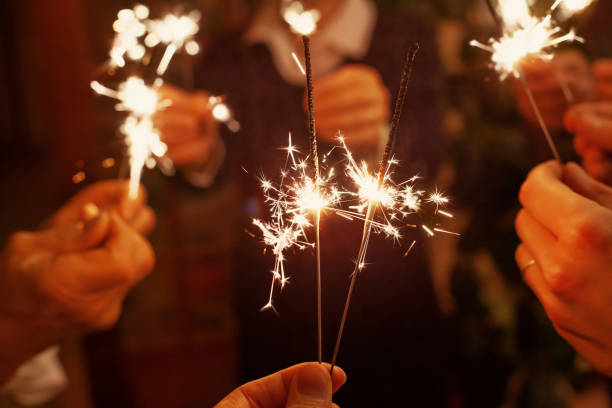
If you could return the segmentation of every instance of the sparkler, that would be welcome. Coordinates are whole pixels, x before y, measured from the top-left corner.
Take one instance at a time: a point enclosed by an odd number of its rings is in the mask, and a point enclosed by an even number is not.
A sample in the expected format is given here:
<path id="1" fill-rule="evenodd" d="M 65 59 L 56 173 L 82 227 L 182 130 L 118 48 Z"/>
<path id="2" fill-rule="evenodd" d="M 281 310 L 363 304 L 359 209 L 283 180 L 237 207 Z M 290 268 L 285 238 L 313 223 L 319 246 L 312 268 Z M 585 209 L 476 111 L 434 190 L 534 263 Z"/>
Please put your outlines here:
<path id="1" fill-rule="evenodd" d="M 254 224 L 262 231 L 265 245 L 271 248 L 275 256 L 274 268 L 272 272 L 273 277 L 268 302 L 262 309 L 274 309 L 273 302 L 273 295 L 277 281 L 283 289 L 288 279 L 285 273 L 284 264 L 286 251 L 291 248 L 303 249 L 317 246 L 308 242 L 306 230 L 313 225 L 308 218 L 314 214 L 318 214 L 326 210 L 333 210 L 335 205 L 339 203 L 341 198 L 341 193 L 333 184 L 334 171 L 332 167 L 326 177 L 321 176 L 317 179 L 309 176 L 307 158 L 302 160 L 298 159 L 299 151 L 292 143 L 291 134 L 287 148 L 287 158 L 285 167 L 281 172 L 281 179 L 278 187 L 263 177 L 261 183 L 265 198 L 270 210 L 272 222 L 266 223 L 259 220 L 254 220 Z"/>
<path id="2" fill-rule="evenodd" d="M 166 49 L 157 70 L 157 74 L 161 76 L 165 73 L 175 53 L 183 49 L 190 55 L 196 55 L 199 51 L 199 45 L 193 38 L 199 31 L 199 22 L 201 18 L 201 14 L 197 9 L 185 15 L 179 16 L 172 14 L 168 14 L 161 19 L 157 20 L 147 20 L 145 23 L 149 34 L 145 38 L 145 45 L 151 49 L 159 44 L 166 44 Z"/>
<path id="3" fill-rule="evenodd" d="M 309 35 L 313 33 L 316 29 L 320 14 L 317 10 L 305 10 L 303 4 L 298 1 L 284 1 L 284 6 L 282 12 L 284 20 L 288 23 L 293 32 L 301 35 L 304 48 L 306 81 L 308 108 L 308 124 L 310 147 L 310 157 L 312 161 L 314 176 L 314 189 L 311 193 L 317 201 L 322 201 L 320 194 L 321 182 L 314 107 L 313 88 L 313 79 Z M 318 349 L 318 362 L 322 363 L 322 299 L 321 276 L 321 263 L 320 232 L 321 212 L 320 208 L 311 208 L 315 226 L 316 271 L 317 293 L 317 327 Z M 293 54 L 294 60 L 299 63 L 297 57 Z"/>
<path id="4" fill-rule="evenodd" d="M 91 88 L 97 93 L 120 101 L 115 106 L 115 110 L 128 112 L 128 116 L 119 129 L 126 138 L 130 168 L 129 197 L 133 198 L 137 197 L 143 167 L 154 168 L 157 159 L 161 159 L 167 151 L 167 146 L 161 140 L 159 131 L 153 125 L 153 115 L 159 110 L 168 106 L 168 102 L 160 99 L 158 90 L 164 81 L 157 80 L 152 87 L 147 86 L 142 78 L 130 77 L 119 85 L 117 91 L 109 88 L 96 81 L 91 82 Z"/>
<path id="5" fill-rule="evenodd" d="M 396 100 L 388 142 L 380 166 L 377 178 L 371 176 L 367 171 L 367 167 L 364 163 L 360 169 L 350 155 L 348 173 L 359 188 L 358 194 L 361 202 L 361 207 L 367 207 L 364 223 L 363 235 L 350 284 L 336 342 L 333 353 L 331 371 L 333 372 L 336 362 L 343 333 L 355 285 L 358 272 L 364 268 L 364 262 L 373 226 L 372 221 L 379 206 L 392 208 L 398 191 L 389 183 L 390 175 L 390 166 L 394 164 L 392 157 L 392 152 L 394 148 L 413 64 L 418 48 L 418 44 L 407 54 L 402 75 L 400 87 Z M 414 208 L 418 208 L 418 198 L 411 192 L 406 197 L 405 203 Z M 397 230 L 390 228 L 386 232 L 398 237 Z"/>
<path id="6" fill-rule="evenodd" d="M 553 23 L 551 13 L 549 13 L 543 18 L 538 18 L 532 14 L 525 0 L 501 0 L 500 5 L 501 19 L 497 14 L 490 0 L 486 0 L 490 11 L 503 35 L 498 39 L 490 39 L 487 45 L 474 40 L 469 44 L 492 53 L 492 64 L 503 80 L 511 75 L 521 80 L 548 144 L 555 158 L 560 161 L 560 157 L 549 130 L 543 118 L 531 91 L 528 86 L 522 66 L 523 61 L 530 58 L 550 60 L 554 57 L 550 50 L 565 42 L 582 41 L 572 29 L 567 34 L 559 35 L 561 29 Z"/>
<path id="7" fill-rule="evenodd" d="M 559 7 L 563 13 L 566 17 L 570 17 L 585 10 L 587 8 L 595 1 L 593 0 L 557 0 L 551 8 L 551 11 L 553 11 Z"/>
<path id="8" fill-rule="evenodd" d="M 146 51 L 144 46 L 140 43 L 140 39 L 146 34 L 146 26 L 144 21 L 149 15 L 149 9 L 145 6 L 141 5 L 137 5 L 132 9 L 123 9 L 118 12 L 117 19 L 113 24 L 113 28 L 116 34 L 110 52 L 111 65 L 121 67 L 125 67 L 125 56 L 132 60 L 136 61 L 143 58 Z"/>
<path id="9" fill-rule="evenodd" d="M 127 58 L 142 63 L 146 52 L 146 47 L 152 48 L 161 44 L 166 46 L 165 50 L 157 69 L 157 77 L 151 86 L 146 85 L 144 79 L 132 76 L 118 86 L 117 90 L 109 88 L 96 81 L 91 82 L 92 89 L 98 94 L 118 100 L 115 110 L 128 112 L 128 116 L 120 127 L 120 132 L 125 136 L 130 164 L 130 181 L 129 196 L 133 198 L 138 194 L 138 187 L 144 165 L 151 169 L 157 164 L 163 164 L 162 171 L 171 172 L 173 168 L 171 161 L 165 157 L 167 147 L 161 139 L 159 130 L 154 127 L 153 120 L 155 113 L 169 105 L 169 101 L 160 100 L 158 92 L 163 83 L 161 77 L 166 71 L 174 55 L 183 49 L 189 56 L 199 53 L 199 45 L 193 38 L 199 31 L 200 12 L 196 10 L 184 15 L 168 14 L 160 19 L 149 19 L 150 10 L 145 6 L 139 3 L 132 9 L 124 9 L 119 11 L 113 25 L 115 36 L 110 52 L 110 65 L 116 67 L 125 67 Z M 233 118 L 232 113 L 222 97 L 211 96 L 209 100 L 212 115 L 216 120 L 225 124 L 231 132 L 237 132 L 241 125 Z"/>

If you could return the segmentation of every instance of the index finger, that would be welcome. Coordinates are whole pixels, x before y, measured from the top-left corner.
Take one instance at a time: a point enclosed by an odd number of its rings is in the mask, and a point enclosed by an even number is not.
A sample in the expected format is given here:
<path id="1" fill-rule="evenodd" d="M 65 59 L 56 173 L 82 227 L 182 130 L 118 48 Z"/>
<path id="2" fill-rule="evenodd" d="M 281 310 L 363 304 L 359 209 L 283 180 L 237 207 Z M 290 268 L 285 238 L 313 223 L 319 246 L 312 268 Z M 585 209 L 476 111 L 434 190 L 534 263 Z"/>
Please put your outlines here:
<path id="1" fill-rule="evenodd" d="M 561 235 L 567 223 L 568 216 L 572 216 L 588 205 L 591 201 L 579 195 L 563 183 L 563 167 L 557 161 L 549 161 L 538 166 L 531 171 L 527 179 L 521 188 L 519 195 L 519 201 L 534 219 L 556 236 Z"/>

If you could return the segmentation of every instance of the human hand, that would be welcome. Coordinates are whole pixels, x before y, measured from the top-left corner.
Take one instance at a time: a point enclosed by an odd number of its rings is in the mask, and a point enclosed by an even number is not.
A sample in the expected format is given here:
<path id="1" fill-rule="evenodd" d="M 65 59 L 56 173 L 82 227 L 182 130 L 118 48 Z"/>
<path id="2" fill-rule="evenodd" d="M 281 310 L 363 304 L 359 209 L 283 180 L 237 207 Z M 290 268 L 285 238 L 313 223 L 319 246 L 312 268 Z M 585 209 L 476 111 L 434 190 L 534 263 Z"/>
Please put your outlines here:
<path id="1" fill-rule="evenodd" d="M 146 235 L 151 232 L 155 224 L 155 215 L 151 208 L 146 205 L 147 199 L 147 194 L 145 189 L 141 187 L 136 198 L 132 199 L 128 195 L 129 183 L 124 181 L 109 180 L 96 183 L 87 187 L 79 192 L 54 214 L 49 223 L 50 227 L 60 227 L 70 224 L 88 220 L 97 216 L 100 211 L 112 210 L 122 217 L 130 226 L 141 234 Z"/>
<path id="2" fill-rule="evenodd" d="M 597 96 L 598 100 L 607 101 L 612 101 L 612 59 L 599 59 L 593 63 L 593 69 L 595 80 L 595 84 Z"/>
<path id="3" fill-rule="evenodd" d="M 574 139 L 574 145 L 576 150 L 582 158 L 583 165 L 589 174 L 596 179 L 608 184 L 612 184 L 612 103 L 607 102 L 584 103 L 575 107 L 568 111 L 565 117 L 565 125 L 567 130 L 575 134 Z"/>
<path id="4" fill-rule="evenodd" d="M 333 379 L 329 373 L 330 368 L 329 364 L 305 363 L 294 366 L 261 379 L 253 381 L 238 388 L 217 404 L 214 408 L 327 408 L 338 407 L 332 403 L 332 396 L 346 381 L 346 374 L 340 368 L 336 367 L 333 372 Z"/>
<path id="5" fill-rule="evenodd" d="M 560 131 L 563 127 L 563 116 L 570 104 L 578 103 L 594 99 L 594 85 L 588 61 L 582 53 L 576 50 L 567 50 L 558 53 L 552 62 L 537 60 L 528 61 L 522 64 L 526 80 L 546 124 L 553 131 Z M 519 110 L 523 117 L 534 125 L 538 124 L 536 115 L 521 81 L 516 79 L 514 88 Z"/>
<path id="6" fill-rule="evenodd" d="M 152 270 L 154 262 L 154 254 L 148 242 L 126 224 L 115 212 L 103 212 L 90 221 L 75 223 L 36 232 L 19 232 L 12 235 L 0 258 L 0 354 L 0 383 L 8 377 L 14 369 L 30 357 L 50 346 L 71 337 L 90 331 L 110 328 L 117 320 L 120 314 L 123 300 L 129 289 Z"/>
<path id="7" fill-rule="evenodd" d="M 591 179 L 577 164 L 569 164 L 564 167 L 555 162 L 548 162 L 537 167 L 531 172 L 520 193 L 520 202 L 524 207 L 516 218 L 516 230 L 522 242 L 516 253 L 516 260 L 523 273 L 524 279 L 539 299 L 559 334 L 563 337 L 599 371 L 612 377 L 612 188 Z"/>
<path id="8" fill-rule="evenodd" d="M 215 144 L 219 142 L 219 125 L 213 116 L 209 99 L 210 95 L 203 91 L 189 93 L 170 85 L 164 85 L 160 90 L 161 98 L 171 101 L 171 106 L 156 113 L 154 120 L 157 127 L 161 133 L 163 142 L 167 144 L 168 148 L 167 157 L 171 159 L 176 166 L 191 170 L 198 170 L 206 165 L 214 148 Z"/>
<path id="9" fill-rule="evenodd" d="M 347 144 L 352 149 L 360 149 L 375 148 L 380 145 L 390 118 L 390 94 L 383 83 L 379 73 L 374 69 L 365 65 L 347 65 L 328 75 L 314 82 L 314 98 L 316 114 L 316 125 L 318 134 L 321 139 L 329 143 L 335 143 L 339 129 L 344 133 Z"/>

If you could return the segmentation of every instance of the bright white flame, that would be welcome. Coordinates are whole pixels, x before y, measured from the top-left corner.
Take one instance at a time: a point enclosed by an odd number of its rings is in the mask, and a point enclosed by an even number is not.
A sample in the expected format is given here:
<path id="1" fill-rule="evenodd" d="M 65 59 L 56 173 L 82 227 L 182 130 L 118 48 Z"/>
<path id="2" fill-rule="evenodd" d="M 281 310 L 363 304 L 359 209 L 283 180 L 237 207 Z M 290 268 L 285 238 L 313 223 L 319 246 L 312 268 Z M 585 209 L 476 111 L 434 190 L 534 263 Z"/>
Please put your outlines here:
<path id="1" fill-rule="evenodd" d="M 148 159 L 163 157 L 166 154 L 167 148 L 166 144 L 161 141 L 159 131 L 154 127 L 152 119 L 149 117 L 138 118 L 134 116 L 128 116 L 119 130 L 126 136 L 126 143 L 130 160 L 130 174 L 129 195 L 133 198 L 137 197 L 143 166 L 151 167 L 155 162 Z"/>
<path id="2" fill-rule="evenodd" d="M 318 22 L 320 18 L 320 14 L 318 10 L 306 10 L 300 1 L 286 1 L 282 11 L 283 18 L 287 22 L 294 33 L 302 35 L 310 35 L 316 30 Z"/>
<path id="3" fill-rule="evenodd" d="M 573 17 L 573 16 L 582 12 L 592 4 L 593 4 L 594 0 L 557 0 L 553 6 L 553 10 L 558 6 L 560 10 L 560 14 L 561 18 L 566 19 Z"/>
<path id="4" fill-rule="evenodd" d="M 224 122 L 228 121 L 231 117 L 231 114 L 228 107 L 223 103 L 219 103 L 214 106 L 212 110 L 212 114 L 213 116 L 217 121 Z"/>
<path id="5" fill-rule="evenodd" d="M 146 34 L 146 27 L 143 21 L 145 15 L 148 16 L 148 8 L 142 5 L 137 5 L 133 10 L 125 9 L 119 11 L 117 17 L 113 24 L 113 28 L 116 34 L 110 52 L 111 64 L 121 67 L 125 66 L 125 56 L 134 61 L 142 59 L 145 54 L 145 47 L 140 42 L 140 38 Z"/>
<path id="6" fill-rule="evenodd" d="M 553 56 L 550 50 L 562 43 L 583 40 L 572 31 L 564 35 L 559 35 L 561 29 L 553 23 L 550 13 L 543 18 L 538 18 L 532 15 L 525 0 L 504 0 L 500 5 L 501 14 L 504 22 L 504 35 L 499 39 L 490 39 L 488 45 L 473 40 L 470 44 L 492 53 L 492 60 L 494 67 L 500 74 L 503 80 L 510 75 L 519 77 L 520 66 L 523 61 L 529 58 L 550 60 Z"/>
<path id="7" fill-rule="evenodd" d="M 117 106 L 117 110 L 128 111 L 133 113 L 138 116 L 149 116 L 154 114 L 158 109 L 160 102 L 157 90 L 151 87 L 147 86 L 142 78 L 134 77 L 129 77 L 126 81 L 120 84 L 118 89 L 117 98 L 120 102 Z"/>
<path id="8" fill-rule="evenodd" d="M 157 90 L 163 81 L 156 81 L 154 87 L 147 86 L 142 78 L 134 77 L 129 77 L 126 81 L 120 84 L 117 91 L 110 89 L 95 81 L 90 84 L 95 93 L 113 98 L 120 102 L 116 105 L 116 110 L 129 112 L 128 116 L 120 128 L 121 132 L 125 137 L 130 163 L 130 180 L 129 195 L 134 199 L 138 193 L 138 188 L 144 166 L 151 168 L 155 166 L 158 159 L 163 158 L 167 151 L 167 146 L 161 140 L 159 131 L 154 127 L 152 116 L 166 105 L 160 98 Z"/>
<path id="9" fill-rule="evenodd" d="M 166 45 L 173 44 L 180 50 L 186 43 L 190 42 L 199 31 L 199 22 L 202 14 L 198 11 L 193 11 L 186 15 L 178 16 L 173 14 L 169 14 L 158 20 L 148 20 L 146 24 L 149 33 L 145 39 L 145 42 L 148 47 L 154 47 L 161 43 Z"/>
<path id="10" fill-rule="evenodd" d="M 400 229 L 404 227 L 418 227 L 405 223 L 407 217 L 429 210 L 433 218 L 439 213 L 448 217 L 453 217 L 450 213 L 440 211 L 438 207 L 447 203 L 448 199 L 436 191 L 424 198 L 425 193 L 415 189 L 414 183 L 419 177 L 415 177 L 398 185 L 391 180 L 392 170 L 388 168 L 383 182 L 379 183 L 378 176 L 369 173 L 366 163 L 357 164 L 343 137 L 339 136 L 338 140 L 346 158 L 346 173 L 353 185 L 349 190 L 340 190 L 332 181 L 334 170 L 332 166 L 325 177 L 320 176 L 317 181 L 307 175 L 314 171 L 308 164 L 308 158 L 302 161 L 299 149 L 293 145 L 290 133 L 287 147 L 283 148 L 287 153 L 285 168 L 281 170 L 280 182 L 276 184 L 265 178 L 260 179 L 263 194 L 271 216 L 271 221 L 265 222 L 255 219 L 254 223 L 262 232 L 265 246 L 271 248 L 275 256 L 275 261 L 269 299 L 264 309 L 273 307 L 273 297 L 275 285 L 279 281 L 281 288 L 288 279 L 284 271 L 285 255 L 290 248 L 304 249 L 315 246 L 307 240 L 307 231 L 316 225 L 315 221 L 322 212 L 327 211 L 340 216 L 349 221 L 359 220 L 364 222 L 368 230 L 367 239 L 370 235 L 369 231 L 382 234 L 388 238 L 398 242 L 402 237 Z M 434 236 L 434 231 L 453 234 L 441 229 L 432 229 L 425 225 L 421 226 L 428 236 Z M 364 250 L 363 257 L 355 261 L 360 270 L 366 267 Z M 389 167 L 396 165 L 397 160 L 390 160 Z M 323 164 L 335 147 L 324 156 Z M 414 241 L 406 254 L 415 246 Z M 429 217 L 427 222 L 434 222 Z"/>

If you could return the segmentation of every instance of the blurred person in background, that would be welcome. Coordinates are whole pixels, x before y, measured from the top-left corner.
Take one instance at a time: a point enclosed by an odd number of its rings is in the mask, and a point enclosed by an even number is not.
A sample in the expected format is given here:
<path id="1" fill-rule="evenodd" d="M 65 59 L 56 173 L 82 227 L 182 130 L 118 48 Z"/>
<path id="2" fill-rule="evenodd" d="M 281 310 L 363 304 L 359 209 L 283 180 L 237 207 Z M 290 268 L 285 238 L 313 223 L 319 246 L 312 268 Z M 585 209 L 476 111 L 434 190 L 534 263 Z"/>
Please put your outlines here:
<path id="1" fill-rule="evenodd" d="M 251 218 L 267 219 L 268 215 L 256 175 L 275 177 L 285 159 L 279 149 L 287 145 L 287 132 L 293 133 L 293 142 L 303 150 L 307 148 L 304 78 L 290 54 L 304 55 L 300 40 L 282 19 L 280 0 L 253 2 L 257 9 L 243 32 L 216 40 L 202 58 L 202 63 L 196 72 L 197 92 L 190 93 L 168 85 L 162 91 L 174 104 L 155 118 L 169 146 L 169 153 L 191 186 L 205 188 L 237 180 L 239 184 L 235 198 L 240 205 L 240 214 L 228 214 L 228 220 L 239 217 L 241 229 L 250 229 Z M 423 177 L 423 186 L 431 186 L 445 152 L 439 125 L 440 82 L 433 29 L 427 17 L 389 11 L 368 0 L 303 1 L 307 9 L 317 8 L 322 14 L 318 29 L 312 38 L 316 123 L 322 153 L 335 144 L 336 131 L 341 130 L 357 159 L 368 161 L 374 168 L 386 143 L 392 97 L 398 88 L 404 54 L 416 41 L 421 45 L 410 86 L 396 154 L 400 162 L 397 178 Z M 410 255 L 402 259 L 402 250 L 379 237 L 372 241 L 366 270 L 360 276 L 338 361 L 353 373 L 351 382 L 338 397 L 339 404 L 358 405 L 392 404 L 397 398 L 391 390 L 405 388 L 412 404 L 444 405 L 446 397 L 445 356 L 449 349 L 441 346 L 447 336 L 436 302 L 428 270 L 424 236 L 408 230 L 405 245 L 417 238 L 418 244 Z M 262 255 L 260 243 L 243 232 L 235 254 L 237 270 L 233 280 L 238 313 L 241 378 L 249 380 L 297 361 L 309 360 L 316 355 L 315 284 L 313 254 L 308 251 L 290 256 L 286 268 L 291 278 L 289 288 L 276 296 L 275 305 L 280 315 L 260 310 L 267 300 L 271 257 Z M 334 343 L 353 265 L 352 260 L 359 245 L 361 226 L 330 214 L 322 223 L 323 309 L 324 358 L 328 360 Z M 208 100 L 208 95 L 224 95 L 242 129 L 240 133 L 231 135 L 212 121 Z M 376 376 L 379 392 L 371 392 L 371 377 Z M 336 234 L 341 227 L 343 240 Z"/>

